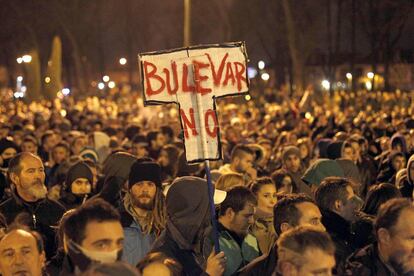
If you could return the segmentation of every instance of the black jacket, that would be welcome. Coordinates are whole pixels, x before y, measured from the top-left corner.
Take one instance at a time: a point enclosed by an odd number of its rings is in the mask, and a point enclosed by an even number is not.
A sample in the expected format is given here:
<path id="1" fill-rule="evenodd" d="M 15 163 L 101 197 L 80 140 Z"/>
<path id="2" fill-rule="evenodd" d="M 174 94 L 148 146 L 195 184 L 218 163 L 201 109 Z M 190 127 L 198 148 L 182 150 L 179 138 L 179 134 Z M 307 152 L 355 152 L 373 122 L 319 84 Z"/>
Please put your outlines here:
<path id="1" fill-rule="evenodd" d="M 203 271 L 205 270 L 199 265 L 199 263 L 196 259 L 196 255 L 194 251 L 190 250 L 181 249 L 171 236 L 168 230 L 165 230 L 161 235 L 155 242 L 153 248 L 150 252 L 159 252 L 163 253 L 167 256 L 174 259 L 181 264 L 183 268 L 182 275 L 194 276 L 203 275 L 209 275 Z"/>
<path id="2" fill-rule="evenodd" d="M 240 273 L 239 275 L 247 276 L 262 275 L 272 275 L 276 268 L 278 259 L 277 252 L 277 245 L 275 244 L 268 253 L 258 257 L 245 266 L 244 268 L 240 269 Z"/>
<path id="3" fill-rule="evenodd" d="M 322 210 L 322 222 L 333 241 L 336 249 L 335 253 L 336 265 L 338 275 L 343 269 L 347 257 L 351 255 L 356 249 L 356 247 L 353 243 L 354 239 L 354 235 L 351 231 L 351 224 L 343 218 L 337 214 L 328 210 Z"/>
<path id="4" fill-rule="evenodd" d="M 378 252 L 377 244 L 374 243 L 356 252 L 352 255 L 348 259 L 345 267 L 346 275 L 371 276 L 396 276 L 399 275 L 389 269 L 389 267 L 384 264 L 379 257 Z"/>
<path id="5" fill-rule="evenodd" d="M 51 227 L 58 225 L 61 218 L 65 211 L 65 208 L 57 202 L 46 198 L 33 203 L 24 202 L 19 196 L 15 195 L 0 205 L 0 211 L 5 217 L 8 225 L 15 223 L 25 225 L 38 232 L 42 235 L 45 243 L 45 250 L 47 258 L 51 258 L 55 254 L 56 248 L 55 230 Z"/>

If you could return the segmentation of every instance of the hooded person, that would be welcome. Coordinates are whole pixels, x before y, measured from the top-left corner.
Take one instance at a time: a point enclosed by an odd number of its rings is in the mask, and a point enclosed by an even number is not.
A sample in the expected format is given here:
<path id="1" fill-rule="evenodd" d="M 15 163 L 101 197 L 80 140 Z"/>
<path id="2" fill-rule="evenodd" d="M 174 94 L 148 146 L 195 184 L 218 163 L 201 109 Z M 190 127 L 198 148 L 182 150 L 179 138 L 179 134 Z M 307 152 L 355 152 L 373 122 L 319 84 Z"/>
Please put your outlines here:
<path id="1" fill-rule="evenodd" d="M 318 141 L 315 148 L 317 158 L 328 158 L 327 149 L 329 145 L 332 141 L 331 139 L 327 138 L 323 138 Z"/>
<path id="2" fill-rule="evenodd" d="M 332 141 L 327 147 L 327 157 L 332 160 L 334 160 L 338 159 L 342 157 L 342 153 L 344 142 L 342 141 Z"/>
<path id="3" fill-rule="evenodd" d="M 165 199 L 162 191 L 161 174 L 161 168 L 157 163 L 143 159 L 138 159 L 132 166 L 130 171 L 128 183 L 128 190 L 125 195 L 123 209 L 121 209 L 121 220 L 125 235 L 123 260 L 132 265 L 136 265 L 150 250 L 152 245 L 155 240 L 165 228 L 166 213 L 165 206 Z"/>
<path id="4" fill-rule="evenodd" d="M 358 168 L 354 163 L 352 160 L 343 158 L 341 158 L 336 160 L 336 161 L 342 169 L 346 178 L 350 179 L 355 186 L 353 187 L 355 192 L 357 192 L 360 197 L 363 192 L 363 188 L 362 181 Z"/>
<path id="5" fill-rule="evenodd" d="M 4 139 L 0 139 L 0 166 L 1 166 L 0 170 L 5 173 L 7 170 L 10 161 L 20 150 L 17 144 L 14 142 L 6 138 L 2 138 Z"/>
<path id="6" fill-rule="evenodd" d="M 389 155 L 386 162 L 387 166 L 383 166 L 379 173 L 377 177 L 377 183 L 395 183 L 395 178 L 396 174 L 398 171 L 406 166 L 406 162 L 405 155 L 403 152 L 397 151 L 392 151 Z"/>
<path id="7" fill-rule="evenodd" d="M 108 156 L 109 156 L 110 152 L 109 143 L 110 145 L 110 138 L 106 133 L 99 131 L 94 131 L 92 137 L 93 143 L 93 147 L 97 153 L 98 157 L 99 163 L 103 163 Z"/>
<path id="8" fill-rule="evenodd" d="M 317 159 L 305 172 L 302 178 L 302 180 L 310 186 L 315 188 L 319 186 L 323 179 L 327 177 L 332 176 L 344 177 L 344 173 L 341 167 L 335 160 L 325 159 Z"/>
<path id="9" fill-rule="evenodd" d="M 412 155 L 408 160 L 406 168 L 399 171 L 396 176 L 396 180 L 395 183 L 397 187 L 400 191 L 403 197 L 410 198 L 414 197 L 413 196 L 414 180 L 414 155 Z"/>
<path id="10" fill-rule="evenodd" d="M 224 272 L 225 262 L 223 251 L 216 255 L 212 252 L 207 260 L 207 265 L 205 258 L 206 249 L 203 244 L 209 237 L 208 231 L 210 224 L 209 202 L 207 181 L 201 178 L 190 176 L 177 178 L 173 183 L 167 194 L 166 200 L 167 218 L 166 229 L 156 241 L 151 252 L 160 252 L 174 259 L 183 266 L 183 275 L 220 275 Z M 202 267 L 206 267 L 205 271 Z"/>
<path id="11" fill-rule="evenodd" d="M 60 203 L 66 207 L 66 209 L 71 209 L 75 208 L 85 202 L 90 195 L 92 190 L 93 176 L 92 170 L 90 168 L 84 161 L 79 161 L 69 168 L 65 181 L 61 190 L 61 194 Z"/>
<path id="12" fill-rule="evenodd" d="M 110 203 L 114 206 L 118 208 L 122 208 L 122 189 L 128 179 L 130 171 L 132 165 L 137 159 L 136 157 L 128 153 L 124 152 L 117 152 L 108 156 L 103 165 L 102 173 L 103 177 L 98 180 L 97 187 L 98 193 L 93 197 L 98 197 L 103 199 Z"/>
<path id="13" fill-rule="evenodd" d="M 293 191 L 296 193 L 304 193 L 310 196 L 313 196 L 310 188 L 301 178 L 304 172 L 303 167 L 301 163 L 300 152 L 299 148 L 295 146 L 288 146 L 283 149 L 282 156 L 282 170 L 286 171 L 291 177 L 293 181 Z"/>

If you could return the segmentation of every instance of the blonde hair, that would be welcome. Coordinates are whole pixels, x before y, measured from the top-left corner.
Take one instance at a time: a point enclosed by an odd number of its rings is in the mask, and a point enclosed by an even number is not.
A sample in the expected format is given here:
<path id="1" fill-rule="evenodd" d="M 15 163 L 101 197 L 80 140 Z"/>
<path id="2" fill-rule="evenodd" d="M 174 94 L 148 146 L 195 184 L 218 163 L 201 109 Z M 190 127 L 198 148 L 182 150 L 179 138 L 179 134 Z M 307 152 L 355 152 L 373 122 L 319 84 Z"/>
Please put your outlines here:
<path id="1" fill-rule="evenodd" d="M 230 174 L 225 174 L 220 176 L 217 181 L 215 185 L 215 188 L 221 190 L 228 191 L 232 188 L 238 186 L 246 186 L 246 184 L 243 175 L 236 173 L 228 173 Z"/>

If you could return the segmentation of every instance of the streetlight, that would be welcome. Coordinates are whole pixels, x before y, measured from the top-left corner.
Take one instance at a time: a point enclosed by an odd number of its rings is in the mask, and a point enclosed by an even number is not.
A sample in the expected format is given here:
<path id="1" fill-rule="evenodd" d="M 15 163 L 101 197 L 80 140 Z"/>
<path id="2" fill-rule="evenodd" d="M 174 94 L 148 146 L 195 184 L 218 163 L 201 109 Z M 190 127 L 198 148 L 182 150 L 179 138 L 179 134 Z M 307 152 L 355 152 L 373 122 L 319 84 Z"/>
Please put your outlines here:
<path id="1" fill-rule="evenodd" d="M 373 79 L 374 77 L 374 73 L 373 72 L 369 72 L 368 71 L 367 76 L 369 79 Z"/>
<path id="2" fill-rule="evenodd" d="M 115 87 L 115 82 L 114 81 L 110 81 L 108 84 L 108 86 L 111 90 L 112 89 Z"/>
<path id="3" fill-rule="evenodd" d="M 348 80 L 352 80 L 352 74 L 348 72 L 347 74 L 346 72 L 346 77 Z"/>
<path id="4" fill-rule="evenodd" d="M 105 84 L 101 82 L 98 84 L 98 89 L 103 90 L 105 88 Z"/>
<path id="5" fill-rule="evenodd" d="M 108 82 L 110 79 L 110 77 L 106 75 L 104 76 L 102 77 L 104 78 L 102 78 L 104 82 Z"/>
<path id="6" fill-rule="evenodd" d="M 322 87 L 326 90 L 329 90 L 330 88 L 330 82 L 327 80 L 323 80 L 321 83 Z"/>
<path id="7" fill-rule="evenodd" d="M 119 59 L 120 66 L 121 65 L 125 65 L 127 63 L 127 59 L 123 57 Z"/>
<path id="8" fill-rule="evenodd" d="M 265 68 L 265 62 L 261 60 L 258 62 L 258 67 L 261 71 L 262 70 Z"/>
<path id="9" fill-rule="evenodd" d="M 18 57 L 16 60 L 18 64 L 21 64 L 23 61 L 22 57 Z"/>
<path id="10" fill-rule="evenodd" d="M 267 81 L 270 79 L 270 75 L 267 73 L 263 73 L 261 76 L 262 80 Z"/>
<path id="11" fill-rule="evenodd" d="M 32 60 L 32 56 L 30 55 L 25 55 L 22 57 L 22 61 L 25 63 L 30 63 Z"/>

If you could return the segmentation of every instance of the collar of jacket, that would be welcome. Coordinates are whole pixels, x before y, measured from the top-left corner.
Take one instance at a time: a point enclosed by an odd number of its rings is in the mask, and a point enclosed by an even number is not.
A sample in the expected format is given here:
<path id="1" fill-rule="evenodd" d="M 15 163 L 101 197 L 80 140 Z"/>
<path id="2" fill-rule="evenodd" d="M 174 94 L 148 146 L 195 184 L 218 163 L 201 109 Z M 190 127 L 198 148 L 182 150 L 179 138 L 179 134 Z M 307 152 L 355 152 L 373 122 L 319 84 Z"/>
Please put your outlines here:
<path id="1" fill-rule="evenodd" d="M 322 222 L 324 226 L 325 226 L 328 233 L 337 235 L 338 237 L 343 239 L 348 240 L 351 235 L 351 224 L 339 215 L 334 212 L 324 209 L 326 210 L 321 210 L 322 214 Z"/>

